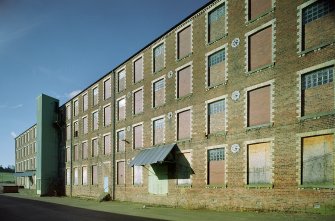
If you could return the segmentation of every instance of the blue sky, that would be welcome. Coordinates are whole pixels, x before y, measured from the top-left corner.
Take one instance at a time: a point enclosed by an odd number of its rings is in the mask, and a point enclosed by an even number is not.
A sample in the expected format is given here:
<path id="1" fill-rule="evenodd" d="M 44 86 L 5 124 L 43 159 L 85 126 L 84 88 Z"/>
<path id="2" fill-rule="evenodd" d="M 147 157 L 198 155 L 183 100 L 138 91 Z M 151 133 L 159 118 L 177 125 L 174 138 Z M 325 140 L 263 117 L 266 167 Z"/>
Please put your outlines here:
<path id="1" fill-rule="evenodd" d="M 209 0 L 130 0 L 124 1 L 112 0 L 0 0 L 0 140 L 0 165 L 14 165 L 14 138 L 36 122 L 36 97 L 42 93 L 58 98 L 63 105 L 72 95 L 85 88 L 166 31 L 206 3 Z"/>

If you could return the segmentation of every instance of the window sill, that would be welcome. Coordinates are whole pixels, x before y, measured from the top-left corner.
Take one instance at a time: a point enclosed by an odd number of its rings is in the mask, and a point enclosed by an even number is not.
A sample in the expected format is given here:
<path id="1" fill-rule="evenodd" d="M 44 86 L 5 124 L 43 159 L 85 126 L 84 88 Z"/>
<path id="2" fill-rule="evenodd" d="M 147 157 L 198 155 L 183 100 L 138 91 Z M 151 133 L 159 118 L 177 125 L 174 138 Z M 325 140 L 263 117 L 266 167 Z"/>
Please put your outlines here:
<path id="1" fill-rule="evenodd" d="M 153 73 L 153 74 L 157 74 L 162 72 L 162 71 L 166 69 L 166 67 L 165 67 L 161 68 L 161 69 L 154 72 Z"/>
<path id="2" fill-rule="evenodd" d="M 175 141 L 178 143 L 176 144 L 190 143 L 192 140 L 192 138 L 188 138 L 179 140 Z"/>
<path id="3" fill-rule="evenodd" d="M 267 69 L 272 68 L 275 66 L 275 62 L 272 63 L 267 65 L 265 65 L 260 67 L 255 69 L 255 70 L 249 71 L 245 74 L 250 75 L 256 73 L 261 72 Z"/>
<path id="4" fill-rule="evenodd" d="M 190 94 L 180 97 L 176 98 L 177 101 L 179 101 L 191 98 L 193 95 L 193 93 L 190 93 Z"/>
<path id="5" fill-rule="evenodd" d="M 248 25 L 255 22 L 255 21 L 259 20 L 269 14 L 273 12 L 274 12 L 275 8 L 274 7 L 272 8 L 267 10 L 261 14 L 254 18 L 247 21 L 246 24 L 247 25 Z"/>
<path id="6" fill-rule="evenodd" d="M 325 47 L 332 45 L 334 45 L 335 43 L 335 41 L 330 42 L 326 43 L 325 43 L 321 45 L 316 46 L 312 48 L 311 48 L 301 51 L 298 52 L 299 57 L 301 57 L 305 56 L 305 55 L 310 53 L 319 51 L 320 50 Z"/>
<path id="7" fill-rule="evenodd" d="M 118 91 L 115 93 L 120 94 L 126 91 L 126 88 L 120 91 Z"/>
<path id="8" fill-rule="evenodd" d="M 306 189 L 311 189 L 315 190 L 324 189 L 335 189 L 335 185 L 333 184 L 311 184 L 309 185 L 299 185 L 298 188 L 299 190 Z"/>
<path id="9" fill-rule="evenodd" d="M 138 188 L 143 187 L 143 184 L 133 184 L 133 187 Z"/>
<path id="10" fill-rule="evenodd" d="M 222 39 L 227 37 L 228 35 L 228 33 L 226 33 L 216 39 L 212 41 L 207 43 L 206 45 L 209 46 L 221 40 Z"/>
<path id="11" fill-rule="evenodd" d="M 258 125 L 254 126 L 250 126 L 246 127 L 246 131 L 256 130 L 264 128 L 272 128 L 274 125 L 274 123 L 269 123 L 267 124 Z"/>
<path id="12" fill-rule="evenodd" d="M 193 52 L 192 52 L 188 54 L 183 57 L 179 58 L 176 59 L 176 62 L 179 62 L 187 58 L 192 56 L 193 54 Z"/>
<path id="13" fill-rule="evenodd" d="M 210 139 L 212 137 L 225 137 L 227 135 L 227 131 L 218 131 L 218 132 L 207 134 L 205 135 L 207 139 Z"/>
<path id="14" fill-rule="evenodd" d="M 227 184 L 218 185 L 220 184 L 216 185 L 209 185 L 211 184 L 205 186 L 207 187 L 204 188 L 209 189 L 226 189 L 227 188 Z"/>
<path id="15" fill-rule="evenodd" d="M 247 189 L 273 189 L 274 185 L 272 184 L 249 184 L 244 187 Z"/>
<path id="16" fill-rule="evenodd" d="M 206 91 L 210 91 L 209 90 L 217 88 L 223 86 L 227 84 L 227 80 L 224 82 L 213 85 L 208 86 L 206 87 Z"/>
<path id="17" fill-rule="evenodd" d="M 188 189 L 192 188 L 192 185 L 190 184 L 176 184 L 176 188 L 179 189 L 180 188 L 184 189 Z"/>
<path id="18" fill-rule="evenodd" d="M 126 117 L 125 119 L 121 119 L 116 121 L 116 123 L 121 123 L 126 121 Z"/>
<path id="19" fill-rule="evenodd" d="M 320 118 L 332 115 L 335 115 L 335 109 L 334 111 L 328 112 L 324 112 L 313 114 L 308 115 L 300 117 L 299 121 L 302 122 L 310 120 L 313 120 L 320 119 Z"/>
<path id="20" fill-rule="evenodd" d="M 137 113 L 132 115 L 133 117 L 137 117 L 143 115 L 144 113 L 144 111 L 143 111 L 139 113 Z"/>
<path id="21" fill-rule="evenodd" d="M 162 104 L 158 106 L 152 107 L 155 111 L 156 110 L 165 106 L 165 102 L 164 104 Z"/>
<path id="22" fill-rule="evenodd" d="M 143 82 L 144 81 L 143 77 L 142 79 L 136 82 L 134 82 L 134 85 L 137 85 Z"/>

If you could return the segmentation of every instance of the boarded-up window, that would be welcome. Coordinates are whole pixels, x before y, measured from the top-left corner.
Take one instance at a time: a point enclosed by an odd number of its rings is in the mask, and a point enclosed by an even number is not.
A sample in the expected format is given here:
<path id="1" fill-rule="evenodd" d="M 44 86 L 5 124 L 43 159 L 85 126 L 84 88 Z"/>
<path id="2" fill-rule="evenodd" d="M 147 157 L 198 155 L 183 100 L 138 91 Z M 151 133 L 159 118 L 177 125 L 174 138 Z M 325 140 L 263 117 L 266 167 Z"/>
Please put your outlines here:
<path id="1" fill-rule="evenodd" d="M 192 169 L 190 164 L 191 160 L 191 152 L 184 152 L 182 153 L 178 153 L 176 156 L 176 162 L 177 180 L 177 185 L 190 185 L 191 183 L 191 179 Z"/>
<path id="2" fill-rule="evenodd" d="M 178 49 L 177 54 L 177 58 L 180 59 L 186 56 L 192 52 L 192 35 L 191 30 L 192 32 L 191 26 L 189 26 L 177 33 Z"/>
<path id="3" fill-rule="evenodd" d="M 307 185 L 334 185 L 334 137 L 333 133 L 328 135 L 325 135 L 309 137 L 302 138 L 302 184 Z"/>
<path id="4" fill-rule="evenodd" d="M 177 139 L 179 140 L 186 139 L 190 139 L 191 137 L 191 110 L 185 110 L 187 111 L 179 112 L 177 115 Z"/>
<path id="5" fill-rule="evenodd" d="M 75 161 L 79 160 L 79 150 L 78 145 L 74 145 L 74 160 L 77 160 Z"/>
<path id="6" fill-rule="evenodd" d="M 87 142 L 83 142 L 82 145 L 82 159 L 87 159 L 88 157 L 88 146 Z"/>
<path id="7" fill-rule="evenodd" d="M 74 137 L 78 137 L 78 129 L 79 131 L 78 121 L 74 122 L 74 131 L 73 134 L 74 132 Z"/>
<path id="8" fill-rule="evenodd" d="M 319 113 L 325 112 L 329 112 L 333 111 L 335 106 L 334 103 L 334 84 L 333 80 L 334 66 L 321 69 L 302 75 L 302 83 L 301 87 L 302 91 L 301 95 L 302 97 L 302 116 Z"/>
<path id="9" fill-rule="evenodd" d="M 302 11 L 302 50 L 310 49 L 315 47 L 334 42 L 335 38 L 335 2 L 331 0 L 319 0 L 313 3 L 306 7 Z"/>
<path id="10" fill-rule="evenodd" d="M 97 165 L 93 165 L 92 168 L 92 185 L 97 185 L 98 183 L 98 169 Z"/>
<path id="11" fill-rule="evenodd" d="M 87 134 L 88 132 L 88 118 L 87 117 L 83 117 L 83 134 Z"/>
<path id="12" fill-rule="evenodd" d="M 225 148 L 216 148 L 218 149 L 214 149 L 208 150 L 208 171 L 207 184 L 210 185 L 224 185 L 225 183 Z"/>
<path id="13" fill-rule="evenodd" d="M 69 185 L 71 184 L 71 178 L 70 169 L 66 169 L 66 184 Z"/>
<path id="14" fill-rule="evenodd" d="M 77 116 L 79 112 L 79 104 L 78 100 L 75 100 L 74 103 L 74 116 Z"/>
<path id="15" fill-rule="evenodd" d="M 138 125 L 134 127 L 133 128 L 133 148 L 135 149 L 143 147 L 143 125 Z"/>
<path id="16" fill-rule="evenodd" d="M 269 11 L 272 7 L 272 0 L 249 0 L 249 18 L 250 20 L 254 19 L 263 14 Z"/>
<path id="17" fill-rule="evenodd" d="M 225 99 L 221 99 L 210 103 L 208 105 L 208 120 L 207 118 L 208 124 L 208 134 L 214 133 L 216 132 L 225 131 L 226 116 L 225 115 Z"/>
<path id="18" fill-rule="evenodd" d="M 74 168 L 74 185 L 78 185 L 78 168 Z"/>
<path id="19" fill-rule="evenodd" d="M 248 145 L 248 184 L 271 184 L 272 180 L 272 170 L 271 172 L 272 163 L 270 149 L 270 143 L 259 143 L 257 144 L 252 144 Z"/>
<path id="20" fill-rule="evenodd" d="M 104 153 L 105 155 L 110 154 L 111 150 L 111 139 L 110 135 L 105 135 L 104 138 Z"/>
<path id="21" fill-rule="evenodd" d="M 141 81 L 143 78 L 143 57 L 141 57 L 135 61 L 134 62 L 134 83 Z"/>
<path id="22" fill-rule="evenodd" d="M 155 72 L 159 71 L 164 68 L 165 64 L 165 49 L 164 42 L 153 49 L 153 72 Z"/>
<path id="23" fill-rule="evenodd" d="M 69 125 L 67 125 L 66 130 L 66 139 L 69 140 L 70 140 L 71 136 L 71 126 Z"/>
<path id="24" fill-rule="evenodd" d="M 120 92 L 124 90 L 126 85 L 126 74 L 125 70 L 121 70 L 123 71 L 118 72 L 118 83 L 117 81 L 118 85 L 117 85 L 118 87 L 118 92 Z"/>
<path id="25" fill-rule="evenodd" d="M 208 13 L 208 31 L 207 29 L 208 37 L 208 42 L 212 42 L 221 38 L 225 35 L 225 13 L 226 15 L 225 8 L 225 4 L 221 4 L 221 5 L 215 8 L 215 9 Z"/>
<path id="26" fill-rule="evenodd" d="M 263 67 L 272 63 L 272 26 L 270 26 L 257 32 L 253 34 L 248 37 L 249 45 L 249 49 L 248 58 L 249 56 L 248 65 L 248 71 L 252 71 L 258 68 L 259 68 Z"/>
<path id="27" fill-rule="evenodd" d="M 97 105 L 99 100 L 99 92 L 98 87 L 97 87 L 93 89 L 93 106 Z"/>
<path id="28" fill-rule="evenodd" d="M 271 107 L 271 91 L 270 93 L 271 87 L 272 86 L 268 85 L 248 92 L 248 126 L 253 126 L 266 124 L 270 123 Z"/>
<path id="29" fill-rule="evenodd" d="M 92 117 L 93 123 L 92 121 L 93 126 L 93 130 L 97 130 L 98 128 L 98 119 L 99 121 L 98 116 L 98 111 L 97 111 L 95 112 L 94 112 Z"/>
<path id="30" fill-rule="evenodd" d="M 110 105 L 105 107 L 104 108 L 104 126 L 107 126 L 111 124 L 111 107 Z"/>
<path id="31" fill-rule="evenodd" d="M 87 185 L 87 167 L 85 166 L 83 167 L 82 168 L 82 185 Z"/>
<path id="32" fill-rule="evenodd" d="M 207 86 L 209 86 L 209 87 L 217 85 L 224 82 L 225 80 L 225 49 L 222 49 L 208 56 L 208 69 L 207 78 L 208 78 L 207 82 Z"/>
<path id="33" fill-rule="evenodd" d="M 121 99 L 117 101 L 118 113 L 118 120 L 121 121 L 119 120 L 124 120 L 125 118 L 125 111 L 126 99 L 124 98 L 122 99 Z"/>
<path id="34" fill-rule="evenodd" d="M 125 184 L 125 163 L 124 161 L 120 161 L 118 162 L 117 163 L 117 185 L 121 185 Z"/>
<path id="35" fill-rule="evenodd" d="M 160 144 L 164 142 L 165 124 L 164 118 L 160 118 L 162 119 L 158 119 L 154 121 L 153 122 L 153 145 Z"/>
<path id="36" fill-rule="evenodd" d="M 191 74 L 192 69 L 191 66 L 188 66 L 177 72 L 177 96 L 178 98 L 181 97 L 185 96 L 191 93 L 192 93 L 192 72 Z"/>
<path id="37" fill-rule="evenodd" d="M 66 114 L 67 120 L 70 120 L 72 115 L 71 114 L 71 107 L 72 106 L 68 105 L 66 107 Z"/>
<path id="38" fill-rule="evenodd" d="M 135 92 L 134 91 L 133 106 L 134 114 L 138 114 L 143 112 L 143 89 L 141 89 L 139 90 Z"/>
<path id="39" fill-rule="evenodd" d="M 98 156 L 98 139 L 93 139 L 92 142 L 92 157 L 94 157 Z"/>
<path id="40" fill-rule="evenodd" d="M 66 161 L 69 162 L 71 161 L 71 149 L 72 148 L 68 147 L 66 149 Z"/>
<path id="41" fill-rule="evenodd" d="M 84 94 L 86 95 L 83 95 L 83 111 L 86 111 L 88 108 L 88 94 Z"/>
<path id="42" fill-rule="evenodd" d="M 134 166 L 133 169 L 133 184 L 135 185 L 139 185 L 143 184 L 143 167 L 141 166 Z"/>
<path id="43" fill-rule="evenodd" d="M 165 79 L 161 79 L 153 83 L 153 107 L 156 107 L 161 105 L 165 103 Z"/>
<path id="44" fill-rule="evenodd" d="M 111 97 L 111 79 L 109 78 L 108 80 L 104 81 L 104 99 L 107 99 Z"/>
<path id="45" fill-rule="evenodd" d="M 119 131 L 117 133 L 117 151 L 120 152 L 121 152 L 125 151 L 125 131 L 123 130 Z"/>

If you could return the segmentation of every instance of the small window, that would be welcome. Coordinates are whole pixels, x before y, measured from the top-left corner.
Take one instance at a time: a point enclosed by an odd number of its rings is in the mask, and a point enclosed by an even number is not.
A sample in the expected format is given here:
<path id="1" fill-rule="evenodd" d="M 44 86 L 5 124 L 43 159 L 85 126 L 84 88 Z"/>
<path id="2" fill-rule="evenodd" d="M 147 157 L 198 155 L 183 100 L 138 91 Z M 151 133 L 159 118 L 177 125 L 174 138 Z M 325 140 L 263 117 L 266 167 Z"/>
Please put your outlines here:
<path id="1" fill-rule="evenodd" d="M 69 162 L 71 161 L 71 149 L 72 148 L 68 147 L 66 149 L 66 161 Z"/>
<path id="2" fill-rule="evenodd" d="M 123 120 L 125 119 L 126 115 L 126 110 L 125 112 L 126 106 L 125 108 L 126 104 L 126 99 L 124 98 L 117 101 L 118 114 L 117 112 L 118 116 L 117 117 L 118 121 Z"/>
<path id="3" fill-rule="evenodd" d="M 249 20 L 255 19 L 256 18 L 269 11 L 272 7 L 272 1 L 274 0 L 249 0 L 249 4 L 248 6 L 249 10 L 248 15 L 249 13 Z"/>
<path id="4" fill-rule="evenodd" d="M 141 89 L 133 93 L 133 110 L 135 115 L 143 112 L 143 89 Z"/>
<path id="5" fill-rule="evenodd" d="M 134 166 L 133 169 L 133 185 L 142 185 L 143 183 L 143 167 L 141 166 Z"/>
<path id="6" fill-rule="evenodd" d="M 78 185 L 78 168 L 74 168 L 74 185 Z"/>
<path id="7" fill-rule="evenodd" d="M 117 163 L 117 185 L 124 185 L 125 183 L 125 163 L 124 161 L 120 161 L 118 162 Z"/>
<path id="8" fill-rule="evenodd" d="M 98 183 L 98 169 L 97 165 L 93 165 L 92 168 L 92 185 L 97 185 Z"/>
<path id="9" fill-rule="evenodd" d="M 104 98 L 105 100 L 111 97 L 111 80 L 110 78 L 104 81 Z"/>
<path id="10" fill-rule="evenodd" d="M 218 149 L 214 149 L 208 150 L 208 163 L 207 184 L 210 185 L 224 185 L 226 180 L 225 173 L 225 148 L 216 148 Z"/>
<path id="11" fill-rule="evenodd" d="M 153 121 L 153 145 L 155 145 L 160 144 L 164 142 L 165 126 L 165 122 L 164 118 L 162 118 Z"/>
<path id="12" fill-rule="evenodd" d="M 225 4 L 222 4 L 220 5 L 208 13 L 208 28 L 207 32 L 208 36 L 208 42 L 213 42 L 221 38 L 225 35 L 225 25 L 226 27 L 225 21 L 225 17 L 226 13 Z"/>
<path id="13" fill-rule="evenodd" d="M 225 49 L 222 49 L 208 56 L 208 69 L 207 78 L 208 76 L 207 85 L 209 87 L 211 87 L 225 82 Z"/>
<path id="14" fill-rule="evenodd" d="M 99 112 L 97 111 L 92 114 L 92 119 L 93 123 L 92 121 L 93 126 L 93 130 L 97 130 L 99 126 L 99 122 L 98 124 L 99 118 Z"/>
<path id="15" fill-rule="evenodd" d="M 74 137 L 77 138 L 78 136 L 78 132 L 79 128 L 78 121 L 74 122 Z"/>
<path id="16" fill-rule="evenodd" d="M 87 168 L 88 167 L 84 166 L 82 168 L 82 185 L 87 185 Z"/>
<path id="17" fill-rule="evenodd" d="M 110 135 L 105 135 L 104 138 L 104 154 L 107 155 L 111 153 L 111 139 Z"/>
<path id="18" fill-rule="evenodd" d="M 71 184 L 71 178 L 70 169 L 66 169 L 66 184 L 69 185 Z"/>
<path id="19" fill-rule="evenodd" d="M 188 66 L 178 71 L 177 72 L 177 98 L 179 98 L 190 94 L 191 92 L 192 94 L 192 67 L 190 66 Z"/>
<path id="20" fill-rule="evenodd" d="M 221 99 L 210 103 L 208 103 L 208 117 L 207 121 L 208 125 L 208 134 L 224 131 L 225 131 L 226 118 L 225 113 L 225 99 Z"/>
<path id="21" fill-rule="evenodd" d="M 74 116 L 78 116 L 79 112 L 79 104 L 78 100 L 75 100 L 74 103 Z"/>
<path id="22" fill-rule="evenodd" d="M 191 160 L 191 152 L 184 152 L 182 153 L 178 153 L 176 156 L 176 163 L 177 181 L 177 185 L 190 185 L 191 183 L 191 181 L 192 169 L 190 164 Z"/>
<path id="23" fill-rule="evenodd" d="M 140 125 L 134 126 L 133 129 L 133 148 L 135 149 L 144 147 L 143 146 L 143 126 L 142 124 Z"/>
<path id="24" fill-rule="evenodd" d="M 98 87 L 97 87 L 93 89 L 93 106 L 97 105 L 99 100 L 99 92 Z"/>
<path id="25" fill-rule="evenodd" d="M 109 105 L 105 107 L 104 108 L 104 126 L 109 126 L 111 123 L 111 106 Z"/>
<path id="26" fill-rule="evenodd" d="M 134 83 L 136 83 L 142 80 L 143 78 L 143 57 L 138 58 L 135 62 L 134 60 L 133 66 L 134 70 Z"/>
<path id="27" fill-rule="evenodd" d="M 248 127 L 253 126 L 268 124 L 271 122 L 271 86 L 269 85 L 267 86 L 261 87 L 250 91 L 249 90 L 247 94 L 248 98 Z"/>
<path id="28" fill-rule="evenodd" d="M 68 124 L 66 128 L 66 136 L 67 140 L 70 140 L 71 136 L 71 126 Z"/>
<path id="29" fill-rule="evenodd" d="M 99 149 L 98 144 L 98 139 L 96 138 L 92 140 L 92 157 L 94 157 L 98 156 L 98 151 L 99 153 L 98 147 Z"/>
<path id="30" fill-rule="evenodd" d="M 74 145 L 74 160 L 77 161 L 79 160 L 79 150 L 78 145 Z"/>
<path id="31" fill-rule="evenodd" d="M 165 79 L 163 78 L 153 83 L 153 107 L 156 107 L 161 105 L 165 103 Z"/>
<path id="32" fill-rule="evenodd" d="M 88 157 L 88 146 L 87 142 L 83 142 L 82 145 L 82 159 L 87 159 Z"/>
<path id="33" fill-rule="evenodd" d="M 117 152 L 124 152 L 125 150 L 125 131 L 123 130 L 119 131 L 117 133 Z"/>
<path id="34" fill-rule="evenodd" d="M 66 112 L 67 120 L 70 120 L 71 118 L 71 107 L 72 106 L 68 105 L 66 107 Z"/>
<path id="35" fill-rule="evenodd" d="M 83 117 L 83 134 L 87 134 L 88 132 L 88 118 L 87 117 Z"/>
<path id="36" fill-rule="evenodd" d="M 88 94 L 84 94 L 83 97 L 83 112 L 87 110 L 88 108 Z"/>
<path id="37" fill-rule="evenodd" d="M 188 55 L 192 52 L 192 29 L 190 24 L 189 26 L 185 28 L 177 33 L 177 47 L 178 45 L 177 52 L 177 59 L 180 59 Z"/>
<path id="38" fill-rule="evenodd" d="M 153 51 L 153 71 L 154 73 L 159 71 L 165 67 L 165 48 L 164 43 L 161 43 L 161 44 L 154 48 Z"/>
<path id="39" fill-rule="evenodd" d="M 191 138 L 191 110 L 188 110 L 184 111 L 177 113 L 177 138 L 178 140 L 189 139 Z"/>
<path id="40" fill-rule="evenodd" d="M 335 104 L 334 103 L 334 85 L 333 80 L 334 70 L 334 66 L 319 69 L 305 74 L 301 76 L 301 86 L 302 106 L 301 104 L 302 109 L 301 111 L 303 116 L 320 113 L 330 112 L 334 111 Z"/>
<path id="41" fill-rule="evenodd" d="M 270 143 L 258 143 L 256 144 L 252 144 L 248 145 L 248 184 L 271 184 L 272 182 L 272 170 L 271 172 L 272 163 L 270 149 Z"/>
<path id="42" fill-rule="evenodd" d="M 125 90 L 126 86 L 126 74 L 125 70 L 121 70 L 123 71 L 119 71 L 118 74 L 118 92 L 120 92 L 124 90 Z"/>

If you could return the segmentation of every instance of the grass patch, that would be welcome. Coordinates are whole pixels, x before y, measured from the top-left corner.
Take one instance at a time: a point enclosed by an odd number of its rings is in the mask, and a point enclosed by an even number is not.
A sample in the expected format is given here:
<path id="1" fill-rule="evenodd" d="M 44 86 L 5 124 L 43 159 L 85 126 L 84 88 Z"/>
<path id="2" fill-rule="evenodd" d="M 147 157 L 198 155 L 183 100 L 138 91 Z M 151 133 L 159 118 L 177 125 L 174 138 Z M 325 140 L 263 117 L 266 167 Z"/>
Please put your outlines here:
<path id="1" fill-rule="evenodd" d="M 0 183 L 7 183 L 11 184 L 15 183 L 15 178 L 13 174 L 14 173 L 10 173 L 0 172 Z"/>

